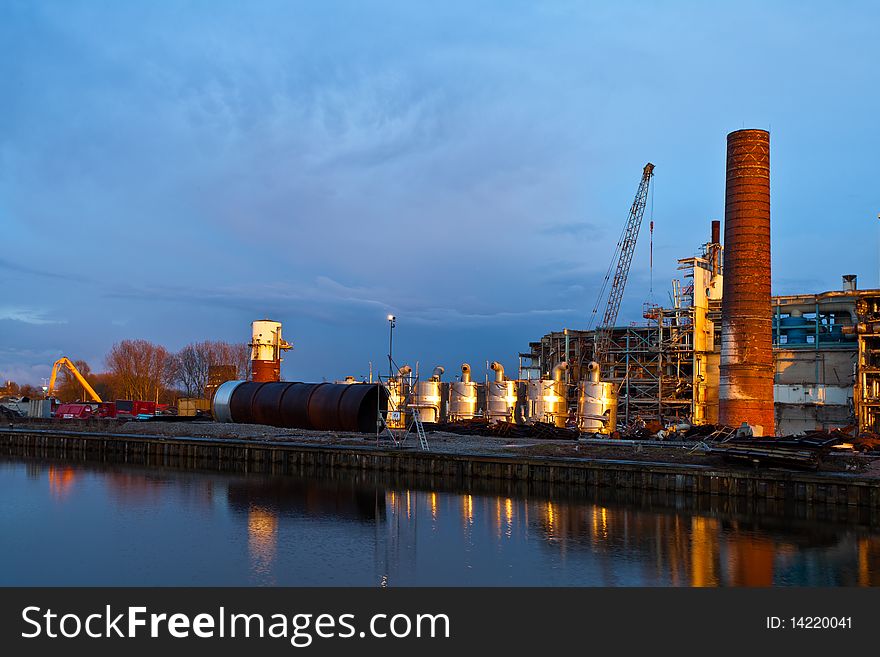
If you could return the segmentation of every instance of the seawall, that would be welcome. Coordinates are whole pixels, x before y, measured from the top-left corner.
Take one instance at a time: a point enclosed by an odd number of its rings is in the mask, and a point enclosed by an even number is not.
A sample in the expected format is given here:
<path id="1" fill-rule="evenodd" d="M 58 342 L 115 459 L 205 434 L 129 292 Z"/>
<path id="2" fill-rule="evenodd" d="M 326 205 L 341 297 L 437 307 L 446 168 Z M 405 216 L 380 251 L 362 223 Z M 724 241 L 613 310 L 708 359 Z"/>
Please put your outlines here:
<path id="1" fill-rule="evenodd" d="M 546 483 L 576 489 L 596 487 L 770 500 L 800 503 L 880 508 L 880 478 L 848 473 L 811 473 L 774 469 L 721 468 L 704 465 L 585 458 L 455 454 L 367 445 L 320 445 L 285 442 L 189 437 L 166 437 L 112 433 L 0 428 L 0 453 L 4 456 L 119 463 L 124 464 L 263 473 L 277 475 L 290 474 L 309 468 L 368 470 L 463 479 L 492 479 Z"/>

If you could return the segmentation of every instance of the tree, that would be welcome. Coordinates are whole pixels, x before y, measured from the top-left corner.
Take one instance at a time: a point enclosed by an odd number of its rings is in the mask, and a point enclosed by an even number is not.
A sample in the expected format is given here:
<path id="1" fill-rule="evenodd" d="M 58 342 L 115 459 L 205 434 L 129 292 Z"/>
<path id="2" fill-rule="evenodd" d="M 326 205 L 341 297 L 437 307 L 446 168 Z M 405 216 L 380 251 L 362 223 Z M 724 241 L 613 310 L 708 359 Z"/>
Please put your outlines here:
<path id="1" fill-rule="evenodd" d="M 151 400 L 158 396 L 162 396 L 167 386 L 172 383 L 175 376 L 173 359 L 163 346 L 153 344 L 145 340 L 124 340 L 114 345 L 106 359 L 109 370 L 117 386 L 116 394 L 128 399 L 141 400 Z"/>
<path id="2" fill-rule="evenodd" d="M 180 386 L 187 397 L 202 397 L 209 382 L 209 369 L 213 366 L 231 365 L 235 367 L 240 379 L 246 378 L 249 359 L 249 350 L 247 344 L 216 341 L 205 341 L 188 344 L 176 354 L 173 360 L 174 381 Z"/>

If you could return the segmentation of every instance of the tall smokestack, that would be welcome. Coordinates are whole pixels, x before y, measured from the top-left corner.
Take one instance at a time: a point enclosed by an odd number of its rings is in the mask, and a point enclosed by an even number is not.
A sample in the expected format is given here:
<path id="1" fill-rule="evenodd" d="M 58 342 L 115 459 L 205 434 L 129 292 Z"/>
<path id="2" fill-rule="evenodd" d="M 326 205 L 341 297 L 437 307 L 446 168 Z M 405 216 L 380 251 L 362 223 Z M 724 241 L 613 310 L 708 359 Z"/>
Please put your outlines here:
<path id="1" fill-rule="evenodd" d="M 720 369 L 719 420 L 722 424 L 737 426 L 743 422 L 760 427 L 765 437 L 775 434 L 773 383 L 770 235 L 770 163 L 769 132 L 749 129 L 732 132 L 727 137 L 727 164 L 724 236 L 724 273 L 722 307 L 722 339 Z"/>

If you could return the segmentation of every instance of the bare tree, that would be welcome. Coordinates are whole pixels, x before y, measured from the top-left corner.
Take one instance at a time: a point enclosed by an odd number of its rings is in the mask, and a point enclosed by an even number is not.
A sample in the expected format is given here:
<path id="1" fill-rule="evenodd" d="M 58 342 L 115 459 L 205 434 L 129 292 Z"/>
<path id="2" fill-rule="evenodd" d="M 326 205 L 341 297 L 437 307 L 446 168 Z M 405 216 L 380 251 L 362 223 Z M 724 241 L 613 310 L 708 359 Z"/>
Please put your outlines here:
<path id="1" fill-rule="evenodd" d="M 235 367 L 239 378 L 246 378 L 249 361 L 249 350 L 247 344 L 231 343 L 219 341 L 204 341 L 187 345 L 174 356 L 174 379 L 187 397 L 200 397 L 205 394 L 205 389 L 209 382 L 209 369 L 213 366 L 229 365 Z"/>
<path id="2" fill-rule="evenodd" d="M 174 378 L 174 364 L 167 350 L 162 345 L 156 345 L 144 340 L 124 340 L 114 345 L 107 357 L 107 365 L 117 385 L 117 394 L 131 399 L 149 400 L 161 394 Z"/>

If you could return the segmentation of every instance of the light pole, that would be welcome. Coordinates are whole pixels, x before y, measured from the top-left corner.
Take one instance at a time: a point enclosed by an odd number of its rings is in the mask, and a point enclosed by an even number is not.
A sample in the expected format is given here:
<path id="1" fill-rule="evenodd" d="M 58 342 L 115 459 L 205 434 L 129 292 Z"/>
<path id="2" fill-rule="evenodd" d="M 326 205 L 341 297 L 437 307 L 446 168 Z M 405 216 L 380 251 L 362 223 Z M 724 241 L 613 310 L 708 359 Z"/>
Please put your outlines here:
<path id="1" fill-rule="evenodd" d="M 390 313 L 387 317 L 390 326 L 389 339 L 389 352 L 388 356 L 389 364 L 389 378 L 393 377 L 393 361 L 392 357 L 393 349 L 392 351 L 393 343 L 393 330 L 396 324 L 396 317 Z"/>

